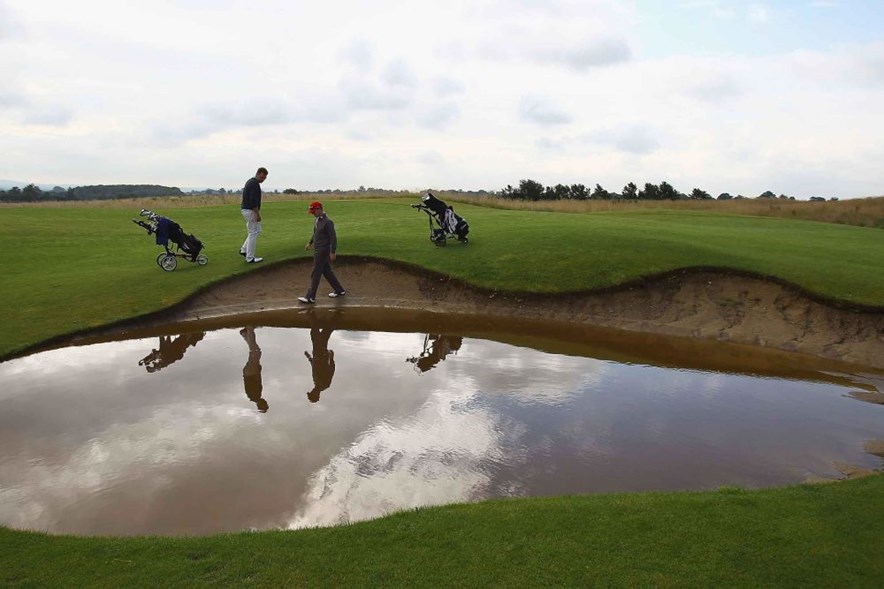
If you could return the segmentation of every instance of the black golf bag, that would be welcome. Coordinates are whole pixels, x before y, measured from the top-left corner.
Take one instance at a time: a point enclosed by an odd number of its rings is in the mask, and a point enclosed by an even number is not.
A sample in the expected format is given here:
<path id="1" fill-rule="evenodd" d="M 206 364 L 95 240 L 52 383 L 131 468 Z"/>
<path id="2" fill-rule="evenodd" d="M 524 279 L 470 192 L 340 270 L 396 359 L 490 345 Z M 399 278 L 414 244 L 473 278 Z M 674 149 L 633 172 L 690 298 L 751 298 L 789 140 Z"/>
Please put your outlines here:
<path id="1" fill-rule="evenodd" d="M 466 220 L 455 213 L 453 208 L 429 192 L 422 197 L 422 203 L 412 205 L 412 207 L 423 211 L 429 216 L 430 234 L 430 239 L 436 246 L 444 246 L 449 238 L 456 239 L 462 243 L 468 243 L 469 224 Z"/>

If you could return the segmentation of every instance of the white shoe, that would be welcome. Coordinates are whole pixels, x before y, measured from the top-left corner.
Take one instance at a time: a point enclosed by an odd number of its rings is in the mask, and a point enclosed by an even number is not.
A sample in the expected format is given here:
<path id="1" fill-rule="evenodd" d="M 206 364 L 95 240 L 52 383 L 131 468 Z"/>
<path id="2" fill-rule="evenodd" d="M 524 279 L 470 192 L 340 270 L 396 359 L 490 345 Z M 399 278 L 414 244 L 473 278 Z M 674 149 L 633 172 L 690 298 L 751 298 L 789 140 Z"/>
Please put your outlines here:
<path id="1" fill-rule="evenodd" d="M 332 298 L 342 297 L 346 295 L 346 290 L 339 292 L 330 292 L 328 296 Z"/>
<path id="2" fill-rule="evenodd" d="M 259 263 L 263 261 L 263 258 L 259 257 L 256 257 L 250 260 L 248 259 L 245 261 L 248 263 Z"/>
<path id="3" fill-rule="evenodd" d="M 316 299 L 308 298 L 306 296 L 302 296 L 296 299 L 302 303 L 309 304 L 313 304 L 317 301 L 314 300 Z"/>

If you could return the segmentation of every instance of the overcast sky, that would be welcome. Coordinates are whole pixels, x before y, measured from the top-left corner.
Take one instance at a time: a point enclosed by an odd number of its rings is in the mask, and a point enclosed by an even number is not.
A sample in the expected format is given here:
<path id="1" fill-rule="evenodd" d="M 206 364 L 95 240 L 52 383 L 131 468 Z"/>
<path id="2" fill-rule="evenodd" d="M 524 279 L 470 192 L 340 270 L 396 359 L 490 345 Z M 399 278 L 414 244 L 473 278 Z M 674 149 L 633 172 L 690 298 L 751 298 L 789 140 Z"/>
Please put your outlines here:
<path id="1" fill-rule="evenodd" d="M 884 194 L 884 24 L 880 0 L 787 0 L 760 2 L 721 0 L 376 0 L 278 1 L 199 0 L 101 1 L 0 0 L 0 178 L 47 184 L 149 183 L 174 186 L 239 188 L 262 164 L 271 170 L 264 190 L 374 187 L 397 189 L 452 188 L 497 190 L 527 177 L 545 184 L 577 182 L 619 191 L 624 184 L 667 181 L 685 193 L 694 188 L 755 196 L 767 189 L 801 198 L 817 195 L 845 198 Z"/>

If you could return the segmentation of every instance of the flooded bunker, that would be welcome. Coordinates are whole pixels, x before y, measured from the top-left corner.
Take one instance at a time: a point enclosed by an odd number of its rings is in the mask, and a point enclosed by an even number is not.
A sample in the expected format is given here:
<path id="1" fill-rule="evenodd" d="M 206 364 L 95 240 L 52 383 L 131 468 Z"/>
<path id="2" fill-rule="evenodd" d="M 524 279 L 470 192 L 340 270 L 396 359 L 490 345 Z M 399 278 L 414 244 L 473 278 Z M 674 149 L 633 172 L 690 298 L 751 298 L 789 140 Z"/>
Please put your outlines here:
<path id="1" fill-rule="evenodd" d="M 324 526 L 367 519 L 421 506 L 499 498 L 630 491 L 715 489 L 724 486 L 754 488 L 833 478 L 881 468 L 884 442 L 884 375 L 880 370 L 763 348 L 538 320 L 376 309 L 323 309 L 263 312 L 153 327 L 78 339 L 77 345 L 47 349 L 0 364 L 0 524 L 18 528 L 77 534 L 191 534 Z"/>

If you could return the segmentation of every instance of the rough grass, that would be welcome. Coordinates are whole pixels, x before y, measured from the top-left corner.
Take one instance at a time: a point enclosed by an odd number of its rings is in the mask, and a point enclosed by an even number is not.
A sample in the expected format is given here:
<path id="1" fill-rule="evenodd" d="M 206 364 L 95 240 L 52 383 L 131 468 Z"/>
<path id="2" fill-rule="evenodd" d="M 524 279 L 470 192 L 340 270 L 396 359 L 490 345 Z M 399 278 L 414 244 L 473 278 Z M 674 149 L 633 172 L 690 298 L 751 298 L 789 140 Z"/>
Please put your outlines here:
<path id="1" fill-rule="evenodd" d="M 884 307 L 884 232 L 874 229 L 804 221 L 665 209 L 644 209 L 578 214 L 505 210 L 459 204 L 456 209 L 472 223 L 471 244 L 436 248 L 429 242 L 427 216 L 409 207 L 410 199 L 358 199 L 326 202 L 339 231 L 339 255 L 380 257 L 415 264 L 489 289 L 556 293 L 609 287 L 654 274 L 689 267 L 719 267 L 776 277 L 834 301 Z M 141 208 L 21 207 L 3 209 L 0 248 L 21 253 L 6 258 L 0 294 L 7 303 L 0 310 L 0 356 L 51 337 L 166 308 L 213 282 L 251 270 L 237 253 L 245 234 L 238 204 L 220 206 L 152 208 L 171 217 L 207 244 L 208 266 L 201 267 L 182 261 L 175 272 L 162 272 L 154 262 L 161 249 L 131 219 Z M 264 231 L 259 239 L 259 252 L 266 264 L 309 255 L 303 248 L 313 227 L 301 201 L 268 202 L 264 208 Z"/>
<path id="2" fill-rule="evenodd" d="M 446 193 L 441 198 L 459 202 L 515 210 L 581 213 L 596 212 L 624 212 L 640 210 L 706 211 L 732 215 L 775 217 L 789 219 L 815 221 L 884 229 L 884 197 L 874 197 L 835 201 L 815 202 L 780 199 L 743 199 L 722 201 L 714 200 L 656 201 L 591 200 L 587 201 L 517 201 L 493 197 L 484 198 L 453 193 Z"/>
<path id="3" fill-rule="evenodd" d="M 574 201 L 568 200 L 535 202 L 504 199 L 489 195 L 480 196 L 462 192 L 434 192 L 446 201 L 500 209 L 576 213 L 605 212 L 626 212 L 640 210 L 710 211 L 724 214 L 772 217 L 833 223 L 884 229 L 884 196 L 861 198 L 838 201 L 815 202 L 779 199 L 754 199 L 686 201 L 638 201 L 604 200 Z M 140 209 L 153 207 L 176 208 L 212 205 L 235 205 L 240 203 L 240 195 L 196 195 L 181 197 L 159 197 L 97 201 L 48 201 L 37 203 L 0 203 L 0 209 L 20 207 L 42 207 Z M 265 202 L 328 200 L 332 201 L 391 197 L 370 191 L 351 192 L 337 194 L 319 193 L 304 193 L 296 195 L 278 194 L 265 194 Z M 400 197 L 418 199 L 417 193 L 403 193 Z"/>
<path id="4" fill-rule="evenodd" d="M 705 492 L 623 494 L 495 501 L 417 510 L 367 522 L 333 528 L 280 532 L 245 533 L 192 538 L 95 538 L 55 537 L 0 528 L 0 584 L 19 587 L 460 587 L 879 587 L 884 574 L 884 533 L 884 475 L 832 484 L 752 491 L 733 489 Z"/>

